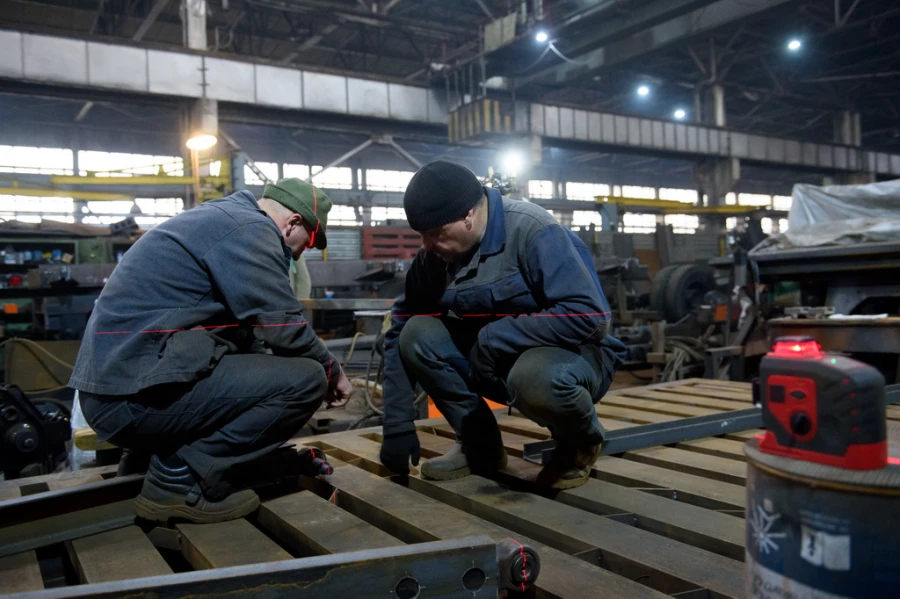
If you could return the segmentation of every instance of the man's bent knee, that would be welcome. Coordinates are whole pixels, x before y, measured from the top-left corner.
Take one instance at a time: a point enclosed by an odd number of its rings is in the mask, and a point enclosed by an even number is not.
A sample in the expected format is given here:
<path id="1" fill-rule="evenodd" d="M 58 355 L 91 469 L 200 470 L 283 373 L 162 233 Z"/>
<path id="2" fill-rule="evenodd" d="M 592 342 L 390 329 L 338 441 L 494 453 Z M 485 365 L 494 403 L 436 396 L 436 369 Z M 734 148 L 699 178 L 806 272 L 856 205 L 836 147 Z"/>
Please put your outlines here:
<path id="1" fill-rule="evenodd" d="M 295 358 L 296 362 L 289 370 L 291 378 L 289 382 L 291 393 L 290 401 L 294 402 L 303 403 L 314 401 L 319 403 L 325 396 L 328 385 L 328 379 L 326 371 L 321 364 L 313 360 L 305 358 Z"/>
<path id="2" fill-rule="evenodd" d="M 399 339 L 399 346 L 401 358 L 406 362 L 414 361 L 428 351 L 428 349 L 445 338 L 449 340 L 449 332 L 439 318 L 424 316 L 415 316 L 403 325 Z"/>

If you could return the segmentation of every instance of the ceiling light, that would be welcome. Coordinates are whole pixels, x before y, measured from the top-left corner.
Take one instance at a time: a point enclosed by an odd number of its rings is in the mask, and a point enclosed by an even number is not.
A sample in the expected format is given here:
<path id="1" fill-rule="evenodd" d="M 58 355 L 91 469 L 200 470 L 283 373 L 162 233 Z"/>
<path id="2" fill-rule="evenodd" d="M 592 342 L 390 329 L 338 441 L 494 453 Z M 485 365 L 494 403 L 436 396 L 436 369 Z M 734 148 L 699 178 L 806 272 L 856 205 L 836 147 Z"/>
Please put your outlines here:
<path id="1" fill-rule="evenodd" d="M 642 86 L 638 87 L 637 92 L 639 96 L 645 97 L 649 95 L 650 91 L 649 87 L 645 85 L 640 85 Z"/>
<path id="2" fill-rule="evenodd" d="M 794 52 L 798 51 L 802 45 L 801 41 L 798 39 L 793 39 L 788 42 L 787 47 L 788 50 Z"/>
<path id="3" fill-rule="evenodd" d="M 503 174 L 514 177 L 517 175 L 522 168 L 524 162 L 521 154 L 516 151 L 507 151 L 502 157 Z"/>
<path id="4" fill-rule="evenodd" d="M 686 111 L 682 109 L 676 109 L 673 115 L 675 119 L 681 120 L 685 118 L 686 116 Z"/>
<path id="5" fill-rule="evenodd" d="M 199 133 L 201 134 L 194 135 L 187 140 L 185 145 L 188 149 L 196 151 L 201 151 L 209 149 L 216 145 L 217 141 L 217 137 L 211 134 Z"/>
<path id="6" fill-rule="evenodd" d="M 539 43 L 544 43 L 548 41 L 549 37 L 548 33 L 546 31 L 540 30 L 536 33 L 535 38 L 535 40 Z"/>

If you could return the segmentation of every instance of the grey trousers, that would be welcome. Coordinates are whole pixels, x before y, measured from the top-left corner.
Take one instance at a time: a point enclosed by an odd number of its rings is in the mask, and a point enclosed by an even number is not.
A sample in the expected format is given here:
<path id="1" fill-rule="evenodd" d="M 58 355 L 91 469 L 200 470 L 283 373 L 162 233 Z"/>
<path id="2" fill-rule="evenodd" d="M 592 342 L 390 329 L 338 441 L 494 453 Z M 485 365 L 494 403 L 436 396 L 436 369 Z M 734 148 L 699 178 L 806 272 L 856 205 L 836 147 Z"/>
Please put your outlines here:
<path id="1" fill-rule="evenodd" d="M 467 357 L 476 339 L 477 330 L 434 317 L 414 317 L 404 325 L 399 341 L 401 358 L 406 368 L 424 388 L 462 441 L 467 443 L 468 429 L 479 435 L 484 426 L 469 426 L 470 422 L 483 423 L 484 419 L 492 416 L 482 397 L 512 405 L 530 419 L 549 429 L 556 440 L 577 446 L 595 445 L 602 441 L 604 432 L 593 407 L 608 391 L 614 376 L 614 357 L 601 347 L 583 346 L 575 351 L 557 347 L 540 347 L 527 350 L 517 359 L 508 372 L 491 373 L 494 385 L 477 382 L 484 377 L 473 377 Z"/>
<path id="2" fill-rule="evenodd" d="M 163 458 L 175 454 L 185 461 L 196 476 L 206 496 L 213 501 L 222 499 L 233 490 L 229 476 L 236 469 L 273 451 L 297 433 L 324 401 L 327 386 L 326 373 L 318 362 L 304 358 L 279 357 L 262 354 L 226 355 L 208 377 L 195 382 L 158 385 L 129 396 L 99 395 L 81 392 L 80 400 L 86 419 L 101 440 L 107 440 L 120 447 L 156 454 Z"/>

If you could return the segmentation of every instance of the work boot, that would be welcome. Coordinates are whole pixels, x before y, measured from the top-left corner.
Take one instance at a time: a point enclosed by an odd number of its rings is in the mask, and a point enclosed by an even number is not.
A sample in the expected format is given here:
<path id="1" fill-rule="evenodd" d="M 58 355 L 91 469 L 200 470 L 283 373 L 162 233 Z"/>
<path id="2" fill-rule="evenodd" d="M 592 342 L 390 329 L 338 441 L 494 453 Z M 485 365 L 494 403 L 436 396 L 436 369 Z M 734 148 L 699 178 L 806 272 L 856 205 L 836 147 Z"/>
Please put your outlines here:
<path id="1" fill-rule="evenodd" d="M 220 501 L 211 501 L 204 496 L 199 484 L 186 464 L 168 465 L 154 455 L 151 460 L 149 469 L 145 478 L 141 492 L 135 500 L 134 511 L 137 516 L 152 521 L 165 522 L 172 518 L 181 518 L 196 523 L 211 523 L 241 518 L 257 509 L 260 502 L 258 497 L 254 491 L 247 489 L 235 492 Z"/>
<path id="2" fill-rule="evenodd" d="M 474 472 L 478 474 L 489 474 L 495 471 L 507 467 L 507 455 L 502 445 L 489 449 L 476 449 L 463 446 L 461 442 L 457 441 L 451 450 L 444 455 L 426 460 L 421 467 L 423 477 L 434 480 L 451 480 L 466 476 Z"/>
<path id="3" fill-rule="evenodd" d="M 550 461 L 541 471 L 536 479 L 538 484 L 555 489 L 570 489 L 584 485 L 588 480 L 593 466 L 599 456 L 600 444 L 578 448 L 557 441 L 557 447 L 553 450 Z"/>
<path id="4" fill-rule="evenodd" d="M 122 452 L 120 459 L 116 476 L 121 477 L 133 474 L 145 473 L 148 469 L 151 458 L 151 453 L 143 451 L 125 448 Z"/>

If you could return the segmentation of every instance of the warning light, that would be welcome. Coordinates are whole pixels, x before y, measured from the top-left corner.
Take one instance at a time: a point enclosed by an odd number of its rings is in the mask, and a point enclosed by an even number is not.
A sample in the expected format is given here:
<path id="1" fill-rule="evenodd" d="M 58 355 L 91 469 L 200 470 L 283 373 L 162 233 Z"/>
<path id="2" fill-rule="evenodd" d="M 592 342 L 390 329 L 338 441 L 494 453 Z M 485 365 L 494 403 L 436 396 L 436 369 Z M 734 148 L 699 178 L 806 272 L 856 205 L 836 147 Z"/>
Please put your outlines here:
<path id="1" fill-rule="evenodd" d="M 817 359 L 822 356 L 821 346 L 815 340 L 809 339 L 799 339 L 783 338 L 776 341 L 773 348 L 773 355 L 785 358 L 793 358 L 804 359 L 808 358 Z"/>

